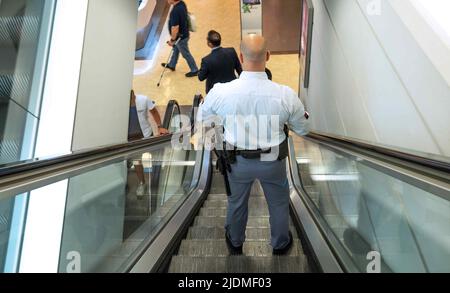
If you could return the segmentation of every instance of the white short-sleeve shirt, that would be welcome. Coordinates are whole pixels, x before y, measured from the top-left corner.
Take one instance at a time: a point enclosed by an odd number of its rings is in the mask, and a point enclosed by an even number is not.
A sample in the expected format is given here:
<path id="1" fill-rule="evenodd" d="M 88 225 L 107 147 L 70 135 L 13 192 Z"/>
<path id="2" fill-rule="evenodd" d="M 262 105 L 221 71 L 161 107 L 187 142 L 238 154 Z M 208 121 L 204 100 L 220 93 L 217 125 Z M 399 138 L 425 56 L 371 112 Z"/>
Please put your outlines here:
<path id="1" fill-rule="evenodd" d="M 139 123 L 143 134 L 145 138 L 147 138 L 151 137 L 153 133 L 152 128 L 148 119 L 148 117 L 149 111 L 153 110 L 155 108 L 156 104 L 154 101 L 143 95 L 136 95 L 136 108 L 138 115 Z"/>
<path id="2" fill-rule="evenodd" d="M 308 131 L 308 124 L 305 115 L 305 109 L 297 94 L 289 87 L 270 81 L 265 72 L 248 72 L 244 71 L 237 80 L 227 83 L 217 83 L 206 97 L 204 103 L 200 107 L 198 118 L 199 122 L 209 123 L 213 121 L 224 126 L 225 130 L 225 141 L 239 148 L 248 150 L 265 149 L 279 145 L 285 140 L 284 125 L 288 124 L 291 130 L 300 135 L 306 135 Z"/>

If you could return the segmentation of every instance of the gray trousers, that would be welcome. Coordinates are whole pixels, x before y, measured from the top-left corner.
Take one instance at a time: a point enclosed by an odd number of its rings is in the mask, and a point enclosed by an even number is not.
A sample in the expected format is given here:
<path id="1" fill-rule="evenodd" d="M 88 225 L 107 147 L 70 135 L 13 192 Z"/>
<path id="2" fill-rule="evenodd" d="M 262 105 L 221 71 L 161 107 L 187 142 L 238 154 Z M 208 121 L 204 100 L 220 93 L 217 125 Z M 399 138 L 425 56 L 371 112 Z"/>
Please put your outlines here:
<path id="1" fill-rule="evenodd" d="M 269 208 L 271 232 L 271 244 L 274 249 L 282 249 L 289 243 L 289 185 L 286 172 L 286 160 L 281 161 L 265 162 L 258 160 L 250 160 L 237 156 L 237 163 L 232 165 L 232 172 L 228 173 L 231 191 L 231 195 L 228 199 L 227 219 L 225 228 L 233 245 L 237 247 L 241 246 L 245 241 L 245 234 L 248 217 L 248 202 L 253 183 L 258 179 L 262 186 Z"/>

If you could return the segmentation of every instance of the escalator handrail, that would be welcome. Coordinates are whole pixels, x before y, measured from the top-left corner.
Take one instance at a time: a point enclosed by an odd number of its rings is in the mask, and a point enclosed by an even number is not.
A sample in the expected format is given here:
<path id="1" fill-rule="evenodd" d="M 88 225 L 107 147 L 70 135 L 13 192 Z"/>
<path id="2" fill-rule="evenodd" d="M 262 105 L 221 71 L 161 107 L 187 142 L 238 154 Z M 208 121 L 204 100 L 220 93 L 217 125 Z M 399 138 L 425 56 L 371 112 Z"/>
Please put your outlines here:
<path id="1" fill-rule="evenodd" d="M 196 109 L 198 109 L 199 108 L 201 104 L 204 100 L 203 96 L 200 94 L 198 94 L 194 96 L 194 98 L 191 113 L 190 122 L 191 120 L 192 131 L 194 131 L 195 121 L 196 117 Z"/>
<path id="2" fill-rule="evenodd" d="M 103 147 L 80 151 L 69 154 L 46 159 L 37 159 L 5 165 L 0 168 L 0 177 L 14 176 L 26 172 L 35 172 L 42 168 L 55 167 L 70 163 L 74 161 L 83 160 L 87 160 L 91 158 L 99 159 L 111 155 L 143 148 L 150 147 L 171 141 L 172 134 L 162 136 L 149 138 L 126 143 L 111 145 Z"/>
<path id="3" fill-rule="evenodd" d="M 196 119 L 197 111 L 204 100 L 203 96 L 200 94 L 198 94 L 194 96 L 194 98 L 193 103 L 190 115 L 191 131 L 191 133 L 193 136 L 196 130 Z"/>
<path id="4" fill-rule="evenodd" d="M 162 126 L 166 129 L 169 129 L 171 125 L 171 122 L 175 114 L 181 115 L 181 109 L 178 102 L 175 100 L 170 100 L 168 104 L 166 109 L 164 118 Z M 175 109 L 178 112 L 174 113 Z"/>
<path id="5" fill-rule="evenodd" d="M 25 173 L 37 172 L 41 169 L 46 168 L 50 168 L 57 169 L 62 168 L 66 165 L 81 160 L 86 161 L 95 160 L 110 156 L 112 154 L 116 155 L 120 153 L 132 151 L 137 149 L 146 148 L 169 142 L 171 142 L 172 134 L 148 138 L 125 143 L 110 145 L 102 147 L 78 151 L 65 155 L 42 159 L 39 158 L 26 161 L 11 163 L 0 166 L 0 178 L 21 175 Z M 175 100 L 171 100 L 168 104 L 164 120 L 164 126 L 169 125 L 172 119 L 174 110 L 176 108 L 180 114 L 180 108 L 178 102 Z"/>
<path id="6" fill-rule="evenodd" d="M 351 147 L 356 148 L 397 159 L 407 162 L 415 164 L 435 170 L 441 171 L 446 173 L 450 173 L 450 163 L 428 158 L 421 156 L 395 150 L 346 138 L 338 137 L 328 134 L 324 134 L 315 132 L 311 132 L 307 137 L 323 142 L 338 146 Z"/>
<path id="7" fill-rule="evenodd" d="M 178 102 L 175 100 L 170 100 L 168 103 L 165 113 L 165 114 L 162 126 L 163 128 L 168 129 L 171 127 L 172 120 L 175 116 L 176 115 L 180 116 L 181 114 L 181 109 Z M 162 169 L 162 167 L 160 166 L 154 166 L 153 171 L 153 175 L 151 179 L 151 188 L 155 191 L 159 190 L 160 177 Z M 160 151 L 155 154 L 158 158 L 162 153 L 163 155 L 163 151 Z M 181 124 L 180 127 L 181 129 Z"/>

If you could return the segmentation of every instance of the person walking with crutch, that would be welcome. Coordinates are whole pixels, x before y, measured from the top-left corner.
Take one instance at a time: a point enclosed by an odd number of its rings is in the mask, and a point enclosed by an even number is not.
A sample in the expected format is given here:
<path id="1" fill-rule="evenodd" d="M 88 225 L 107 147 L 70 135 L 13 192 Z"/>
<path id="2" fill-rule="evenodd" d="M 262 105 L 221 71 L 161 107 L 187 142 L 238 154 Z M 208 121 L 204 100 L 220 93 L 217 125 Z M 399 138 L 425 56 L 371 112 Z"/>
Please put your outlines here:
<path id="1" fill-rule="evenodd" d="M 166 69 L 167 68 L 174 71 L 178 62 L 180 53 L 187 62 L 191 71 L 185 74 L 186 77 L 194 77 L 198 75 L 198 69 L 195 60 L 189 50 L 188 44 L 190 35 L 188 20 L 188 10 L 184 1 L 180 0 L 167 0 L 169 4 L 173 6 L 169 19 L 169 32 L 172 38 L 167 43 L 169 46 L 174 47 L 169 62 L 160 64 Z"/>
<path id="2" fill-rule="evenodd" d="M 178 39 L 173 46 L 173 47 L 166 63 L 162 63 L 162 64 L 164 67 L 163 73 L 162 71 L 160 78 L 158 82 L 157 87 L 160 87 L 161 82 L 167 69 L 168 68 L 169 68 L 168 64 L 170 63 L 167 63 L 171 60 L 174 53 L 174 51 L 180 40 L 181 39 Z M 169 42 L 170 41 L 166 42 L 169 43 Z M 174 71 L 173 69 L 172 71 Z"/>

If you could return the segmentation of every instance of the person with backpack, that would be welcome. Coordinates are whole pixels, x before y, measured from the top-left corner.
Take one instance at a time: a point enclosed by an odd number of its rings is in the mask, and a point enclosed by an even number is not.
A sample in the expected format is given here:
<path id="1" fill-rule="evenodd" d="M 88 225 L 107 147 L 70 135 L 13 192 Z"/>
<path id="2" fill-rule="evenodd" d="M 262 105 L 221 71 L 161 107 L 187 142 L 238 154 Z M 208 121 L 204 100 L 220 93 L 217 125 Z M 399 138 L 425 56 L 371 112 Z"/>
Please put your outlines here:
<path id="1" fill-rule="evenodd" d="M 169 31 L 171 38 L 167 43 L 169 46 L 173 47 L 173 54 L 168 64 L 164 63 L 160 64 L 164 67 L 174 71 L 178 62 L 180 53 L 187 62 L 191 71 L 185 74 L 186 77 L 194 77 L 198 75 L 198 69 L 195 60 L 189 50 L 188 44 L 190 36 L 189 22 L 190 22 L 187 6 L 183 0 L 167 0 L 170 5 L 173 5 L 169 18 Z"/>

